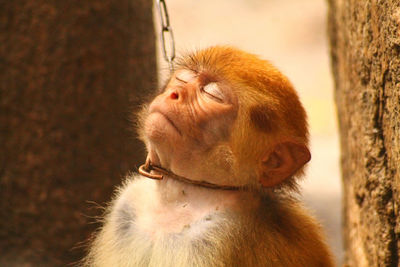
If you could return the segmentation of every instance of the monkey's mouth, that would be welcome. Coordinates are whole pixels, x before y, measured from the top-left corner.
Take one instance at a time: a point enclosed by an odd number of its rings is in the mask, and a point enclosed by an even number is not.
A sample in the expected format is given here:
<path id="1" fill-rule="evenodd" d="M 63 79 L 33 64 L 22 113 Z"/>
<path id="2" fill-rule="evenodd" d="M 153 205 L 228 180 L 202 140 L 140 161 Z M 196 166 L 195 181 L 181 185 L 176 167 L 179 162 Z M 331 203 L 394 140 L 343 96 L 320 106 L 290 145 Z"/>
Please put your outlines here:
<path id="1" fill-rule="evenodd" d="M 178 133 L 180 135 L 182 135 L 181 131 L 179 129 L 174 122 L 174 121 L 169 118 L 169 116 L 168 116 L 164 113 L 159 110 L 154 110 L 149 114 L 153 114 L 156 113 L 161 115 Z"/>

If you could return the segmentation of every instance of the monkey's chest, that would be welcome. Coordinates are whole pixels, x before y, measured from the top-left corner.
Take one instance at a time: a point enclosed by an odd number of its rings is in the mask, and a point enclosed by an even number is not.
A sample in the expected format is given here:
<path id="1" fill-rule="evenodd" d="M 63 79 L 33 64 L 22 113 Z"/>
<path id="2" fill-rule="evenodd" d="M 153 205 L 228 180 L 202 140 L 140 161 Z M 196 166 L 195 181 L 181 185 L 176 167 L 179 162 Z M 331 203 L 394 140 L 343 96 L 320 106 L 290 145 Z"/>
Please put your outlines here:
<path id="1" fill-rule="evenodd" d="M 169 238 L 167 237 L 175 238 L 179 236 L 185 236 L 185 238 L 194 239 L 199 238 L 215 225 L 220 220 L 222 215 L 214 208 L 206 207 L 203 208 L 199 207 L 194 207 L 188 203 L 179 203 L 181 204 L 165 207 L 152 209 L 136 214 L 136 218 L 134 226 L 135 230 L 146 236 L 152 240 L 156 240 L 162 238 Z"/>
<path id="2" fill-rule="evenodd" d="M 232 235 L 238 236 L 238 231 L 234 231 L 237 218 L 226 200 L 208 198 L 201 198 L 201 195 L 196 195 L 196 201 L 177 199 L 166 206 L 161 204 L 156 191 L 151 188 L 152 182 L 148 180 L 136 180 L 127 185 L 114 203 L 110 214 L 108 223 L 105 227 L 110 230 L 104 230 L 113 250 L 115 250 L 116 259 L 109 259 L 115 262 L 127 262 L 123 255 L 129 255 L 129 264 L 125 266 L 232 266 L 232 264 L 221 265 L 221 262 L 212 262 L 216 259 L 220 261 L 225 254 L 228 261 L 232 258 L 230 252 L 234 251 L 235 246 L 231 246 L 229 240 Z M 114 264 L 108 266 L 123 266 L 120 264 Z M 192 192 L 186 191 L 188 197 Z"/>
<path id="3" fill-rule="evenodd" d="M 120 237 L 123 237 L 124 240 L 134 238 L 138 236 L 149 240 L 153 240 L 169 238 L 176 238 L 179 236 L 184 236 L 189 239 L 195 239 L 203 235 L 221 221 L 224 216 L 224 208 L 223 203 L 215 203 L 187 200 L 188 201 L 177 200 L 167 204 L 161 204 L 151 192 L 151 190 L 144 194 L 143 188 L 131 188 L 133 189 L 142 190 L 138 193 L 131 191 L 128 187 L 115 204 L 113 211 L 114 226 Z"/>

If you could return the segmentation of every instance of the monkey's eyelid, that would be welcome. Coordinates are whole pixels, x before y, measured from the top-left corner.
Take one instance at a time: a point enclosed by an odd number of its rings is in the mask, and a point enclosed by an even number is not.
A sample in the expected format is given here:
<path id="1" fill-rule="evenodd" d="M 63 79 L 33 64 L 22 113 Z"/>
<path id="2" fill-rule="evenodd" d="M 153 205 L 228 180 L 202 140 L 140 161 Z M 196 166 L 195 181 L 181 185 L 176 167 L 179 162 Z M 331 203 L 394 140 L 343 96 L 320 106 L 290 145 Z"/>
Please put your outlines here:
<path id="1" fill-rule="evenodd" d="M 176 79 L 181 82 L 186 83 L 187 83 L 194 78 L 197 77 L 197 74 L 192 71 L 188 70 L 184 69 L 186 70 L 182 70 L 176 73 L 175 78 Z"/>
<path id="2" fill-rule="evenodd" d="M 182 79 L 177 76 L 175 78 L 179 81 L 184 83 L 188 83 L 189 82 Z"/>
<path id="3" fill-rule="evenodd" d="M 221 91 L 218 86 L 215 82 L 212 82 L 202 87 L 201 90 L 205 92 L 206 94 L 214 99 L 219 102 L 224 102 L 225 95 L 224 97 L 224 95 Z"/>

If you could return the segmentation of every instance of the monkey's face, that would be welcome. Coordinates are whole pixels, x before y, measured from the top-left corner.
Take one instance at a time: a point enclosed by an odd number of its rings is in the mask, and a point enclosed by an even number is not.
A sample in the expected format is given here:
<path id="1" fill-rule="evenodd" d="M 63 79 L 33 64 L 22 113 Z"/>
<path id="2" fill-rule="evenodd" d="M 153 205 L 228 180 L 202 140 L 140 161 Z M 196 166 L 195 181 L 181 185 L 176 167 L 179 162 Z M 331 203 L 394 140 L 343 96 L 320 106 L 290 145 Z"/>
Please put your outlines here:
<path id="1" fill-rule="evenodd" d="M 231 130 L 237 115 L 238 107 L 237 97 L 230 89 L 229 85 L 216 79 L 205 72 L 199 73 L 183 69 L 175 72 L 161 93 L 150 104 L 147 118 L 145 122 L 145 134 L 148 140 L 147 144 L 151 160 L 171 169 L 182 175 L 193 175 L 186 172 L 188 168 L 197 172 L 205 166 L 209 165 L 216 150 L 221 151 L 221 146 L 225 146 L 223 153 L 229 154 L 226 146 L 230 136 Z"/>

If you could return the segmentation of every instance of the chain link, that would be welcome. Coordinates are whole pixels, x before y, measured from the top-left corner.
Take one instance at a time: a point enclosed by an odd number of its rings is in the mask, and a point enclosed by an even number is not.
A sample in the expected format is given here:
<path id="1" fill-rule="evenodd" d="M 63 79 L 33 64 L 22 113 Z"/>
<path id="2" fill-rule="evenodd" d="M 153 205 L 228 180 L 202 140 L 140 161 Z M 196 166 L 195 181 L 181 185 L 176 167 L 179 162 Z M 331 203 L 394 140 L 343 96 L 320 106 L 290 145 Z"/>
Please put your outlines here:
<path id="1" fill-rule="evenodd" d="M 171 25 L 170 27 L 169 17 L 166 5 L 165 0 L 156 0 L 156 2 L 159 13 L 161 28 L 160 33 L 162 50 L 164 58 L 167 62 L 169 66 L 171 72 L 175 71 L 174 70 L 174 67 L 173 62 L 175 58 L 175 43 L 173 34 L 172 29 Z M 166 37 L 166 36 L 169 36 L 169 45 L 167 50 Z"/>

